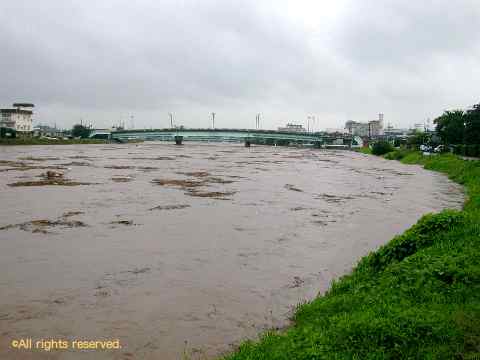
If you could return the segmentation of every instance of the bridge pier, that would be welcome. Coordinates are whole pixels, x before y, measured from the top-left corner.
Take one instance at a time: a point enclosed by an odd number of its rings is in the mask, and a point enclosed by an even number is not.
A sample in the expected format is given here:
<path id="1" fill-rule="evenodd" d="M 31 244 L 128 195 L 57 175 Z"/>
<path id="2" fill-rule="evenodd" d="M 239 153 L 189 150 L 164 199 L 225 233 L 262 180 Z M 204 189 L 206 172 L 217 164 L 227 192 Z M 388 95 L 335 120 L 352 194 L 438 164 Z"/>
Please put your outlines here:
<path id="1" fill-rule="evenodd" d="M 182 145 L 183 137 L 184 136 L 180 136 L 178 135 L 174 137 L 175 143 L 177 145 Z"/>

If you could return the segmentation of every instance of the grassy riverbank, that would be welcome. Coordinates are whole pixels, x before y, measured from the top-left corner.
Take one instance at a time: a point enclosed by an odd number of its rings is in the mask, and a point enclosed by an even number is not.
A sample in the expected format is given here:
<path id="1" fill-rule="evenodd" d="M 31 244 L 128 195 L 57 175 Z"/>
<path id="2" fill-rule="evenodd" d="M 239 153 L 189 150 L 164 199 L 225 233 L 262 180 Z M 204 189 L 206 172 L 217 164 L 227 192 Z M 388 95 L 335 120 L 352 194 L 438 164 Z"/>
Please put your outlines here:
<path id="1" fill-rule="evenodd" d="M 334 283 L 327 293 L 311 302 L 300 306 L 294 315 L 294 325 L 284 331 L 265 334 L 259 342 L 246 342 L 234 353 L 225 357 L 230 360 L 253 359 L 472 359 L 480 357 L 480 161 L 463 161 L 452 154 L 424 157 L 419 152 L 403 151 L 386 154 L 386 158 L 396 159 L 408 164 L 421 164 L 427 169 L 445 173 L 453 180 L 464 185 L 467 198 L 463 211 L 446 210 L 440 213 L 425 215 L 410 229 L 373 253 L 363 258 L 352 272 Z"/>
<path id="2" fill-rule="evenodd" d="M 106 140 L 94 139 L 67 139 L 69 140 L 61 139 L 57 140 L 40 138 L 0 138 L 0 146 L 3 145 L 60 145 L 83 144 L 101 144 L 106 143 Z"/>

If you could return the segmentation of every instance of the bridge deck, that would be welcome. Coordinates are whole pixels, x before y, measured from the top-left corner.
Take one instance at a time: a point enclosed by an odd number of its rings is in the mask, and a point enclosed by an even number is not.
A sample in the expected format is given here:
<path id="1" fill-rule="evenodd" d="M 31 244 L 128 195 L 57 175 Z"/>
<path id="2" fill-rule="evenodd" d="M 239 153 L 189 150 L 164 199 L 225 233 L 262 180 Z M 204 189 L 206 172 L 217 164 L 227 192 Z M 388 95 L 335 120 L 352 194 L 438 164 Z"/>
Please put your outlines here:
<path id="1" fill-rule="evenodd" d="M 158 130 L 135 130 L 113 131 L 108 136 L 112 139 L 120 141 L 139 140 L 174 141 L 175 136 L 182 136 L 184 141 L 213 141 L 236 142 L 243 142 L 247 140 L 253 143 L 281 143 L 326 144 L 335 144 L 339 145 L 346 144 L 359 145 L 359 139 L 354 138 L 350 135 L 346 134 L 310 133 L 292 133 L 261 130 L 220 130 L 214 129 L 210 130 L 206 129 L 160 129 Z M 106 132 L 102 131 L 92 132 L 91 137 L 100 136 L 105 136 Z"/>

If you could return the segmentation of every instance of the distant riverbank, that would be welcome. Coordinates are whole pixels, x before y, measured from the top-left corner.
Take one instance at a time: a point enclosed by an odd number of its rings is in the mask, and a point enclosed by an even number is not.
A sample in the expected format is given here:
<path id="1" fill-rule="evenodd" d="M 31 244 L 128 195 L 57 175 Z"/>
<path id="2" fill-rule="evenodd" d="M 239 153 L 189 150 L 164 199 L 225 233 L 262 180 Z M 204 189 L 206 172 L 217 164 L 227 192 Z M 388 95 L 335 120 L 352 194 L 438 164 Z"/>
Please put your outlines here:
<path id="1" fill-rule="evenodd" d="M 3 145 L 60 145 L 83 144 L 104 144 L 108 142 L 106 140 L 92 139 L 59 139 L 33 138 L 22 138 L 0 138 L 0 146 Z"/>
<path id="2" fill-rule="evenodd" d="M 334 283 L 326 294 L 309 303 L 299 306 L 293 317 L 294 325 L 284 331 L 267 333 L 257 342 L 246 342 L 234 353 L 225 358 L 230 360 L 251 359 L 329 359 L 432 358 L 452 358 L 473 359 L 480 355 L 480 218 L 480 163 L 476 161 L 465 161 L 451 154 L 424 156 L 418 152 L 401 150 L 386 154 L 386 159 L 396 159 L 406 164 L 421 164 L 427 169 L 445 173 L 454 181 L 464 185 L 467 197 L 463 211 L 445 210 L 437 214 L 426 214 L 412 227 L 360 261 L 354 271 Z"/>

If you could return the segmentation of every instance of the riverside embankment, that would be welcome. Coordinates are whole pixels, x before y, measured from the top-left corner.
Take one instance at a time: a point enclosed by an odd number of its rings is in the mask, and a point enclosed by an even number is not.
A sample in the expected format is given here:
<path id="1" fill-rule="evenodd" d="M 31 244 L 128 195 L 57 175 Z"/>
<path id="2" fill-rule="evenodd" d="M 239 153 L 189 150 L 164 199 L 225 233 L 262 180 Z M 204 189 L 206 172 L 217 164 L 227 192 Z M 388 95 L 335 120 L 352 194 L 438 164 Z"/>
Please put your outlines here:
<path id="1" fill-rule="evenodd" d="M 255 146 L 249 149 L 239 144 L 188 144 L 181 146 L 158 143 L 48 146 L 0 146 L 0 358 L 31 359 L 179 359 L 184 352 L 192 358 L 215 357 L 247 338 L 253 339 L 267 329 L 286 326 L 294 304 L 311 300 L 328 289 L 331 281 L 349 272 L 359 259 L 410 227 L 422 214 L 450 207 L 460 208 L 463 201 L 462 189 L 442 175 L 392 161 L 350 152 Z M 71 350 L 45 351 L 19 351 L 10 347 L 11 341 L 23 337 L 36 339 L 93 340 L 120 340 L 122 350 L 80 352 Z"/>
<path id="2" fill-rule="evenodd" d="M 450 154 L 424 157 L 418 152 L 397 151 L 387 154 L 387 158 L 399 160 L 406 164 L 419 164 L 430 170 L 447 174 L 449 178 L 464 186 L 467 196 L 463 211 L 446 210 L 438 214 L 424 216 L 412 227 L 360 261 L 352 272 L 335 282 L 326 294 L 305 305 L 300 306 L 294 315 L 294 325 L 284 331 L 266 333 L 258 343 L 247 342 L 242 345 L 237 352 L 226 357 L 230 360 L 252 359 L 402 359 L 406 358 L 427 359 L 472 359 L 480 357 L 480 163 L 476 161 L 466 161 Z"/>

